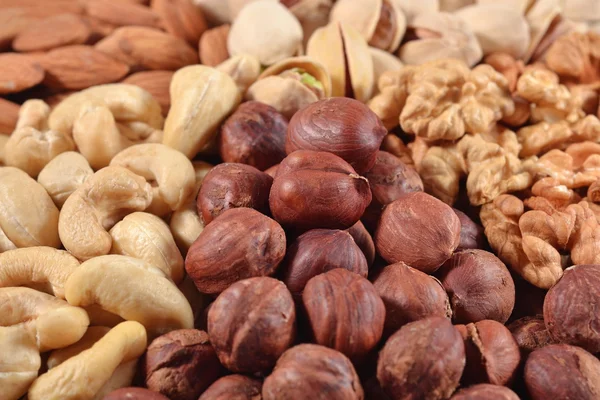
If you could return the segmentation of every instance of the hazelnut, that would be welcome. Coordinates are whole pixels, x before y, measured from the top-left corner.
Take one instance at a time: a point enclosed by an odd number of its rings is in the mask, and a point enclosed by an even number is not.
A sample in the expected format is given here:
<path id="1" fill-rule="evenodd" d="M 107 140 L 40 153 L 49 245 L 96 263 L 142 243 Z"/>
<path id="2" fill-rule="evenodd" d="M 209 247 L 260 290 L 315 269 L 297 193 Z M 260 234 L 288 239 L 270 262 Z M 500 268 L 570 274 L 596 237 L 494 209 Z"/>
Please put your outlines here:
<path id="1" fill-rule="evenodd" d="M 280 164 L 276 164 L 263 171 L 273 178 L 275 178 L 279 165 Z"/>
<path id="2" fill-rule="evenodd" d="M 372 265 L 375 259 L 376 252 L 374 242 L 370 234 L 365 227 L 361 221 L 359 221 L 351 227 L 346 230 L 352 237 L 365 256 L 368 266 Z"/>
<path id="3" fill-rule="evenodd" d="M 295 305 L 290 293 L 282 282 L 268 277 L 257 277 L 236 282 L 219 295 L 208 312 L 208 330 L 211 342 L 222 364 L 231 371 L 245 373 L 263 373 L 269 371 L 284 351 L 292 344 L 295 337 Z"/>
<path id="4" fill-rule="evenodd" d="M 600 323 L 600 265 L 578 265 L 566 269 L 561 279 L 548 292 L 545 298 L 543 309 L 544 321 L 552 338 L 558 342 L 579 346 L 593 353 L 600 353 L 600 331 L 598 327 Z"/>
<path id="5" fill-rule="evenodd" d="M 361 361 L 377 344 L 382 336 L 385 317 L 385 306 L 372 284 L 366 279 L 354 273 L 344 269 L 338 268 L 314 277 L 306 285 L 302 297 L 310 328 L 316 343 L 339 351 L 355 362 Z"/>
<path id="6" fill-rule="evenodd" d="M 525 365 L 525 380 L 527 388 L 532 400 L 567 399 L 589 400 L 597 399 L 600 392 L 600 361 L 590 353 L 578 347 L 564 344 L 556 344 L 546 346 L 531 353 Z"/>
<path id="7" fill-rule="evenodd" d="M 390 335 L 408 323 L 429 317 L 441 317 L 450 318 L 452 313 L 450 307 L 448 296 L 440 282 L 435 278 L 401 262 L 387 266 L 380 271 L 373 281 L 375 289 L 384 302 L 386 310 L 385 328 L 386 336 Z"/>
<path id="8" fill-rule="evenodd" d="M 241 163 L 250 165 L 262 171 L 282 161 L 285 157 L 285 138 L 288 126 L 288 122 L 282 114 L 269 105 L 254 101 L 250 101 L 240 105 L 234 113 L 226 120 L 221 129 L 219 148 L 222 159 L 226 162 Z"/>
<path id="9" fill-rule="evenodd" d="M 489 384 L 478 384 L 461 390 L 452 396 L 451 400 L 519 400 L 519 396 L 507 387 L 500 386 Z"/>
<path id="10" fill-rule="evenodd" d="M 147 389 L 135 387 L 124 387 L 116 390 L 103 397 L 103 400 L 170 400 L 161 394 Z"/>
<path id="11" fill-rule="evenodd" d="M 277 222 L 253 209 L 245 208 L 235 208 L 225 212 L 210 224 L 206 226 L 198 238 L 189 249 L 185 262 L 186 270 L 200 292 L 210 294 L 218 294 L 236 281 L 251 277 L 272 275 L 285 256 L 286 244 L 285 232 Z"/>
<path id="12" fill-rule="evenodd" d="M 310 279 L 322 273 L 338 268 L 343 268 L 366 278 L 368 274 L 368 266 L 365 256 L 348 231 L 316 229 L 301 234 L 288 248 L 286 257 L 280 268 L 282 280 L 294 295 L 300 295 Z"/>
<path id="13" fill-rule="evenodd" d="M 291 154 L 283 160 L 279 167 L 270 192 L 269 202 L 274 218 L 283 225 L 303 231 L 316 228 L 341 229 L 349 228 L 359 220 L 367 206 L 371 201 L 371 194 L 367 179 L 358 175 L 349 164 L 337 156 L 330 153 L 305 150 L 300 150 Z"/>
<path id="14" fill-rule="evenodd" d="M 192 329 L 182 329 L 173 331 L 157 338 L 149 345 L 145 359 L 145 383 L 149 389 L 162 394 L 172 400 L 196 400 L 205 389 L 218 379 L 222 372 L 221 366 L 213 348 L 209 341 L 209 335 L 203 331 Z"/>
<path id="15" fill-rule="evenodd" d="M 360 101 L 343 97 L 335 97 L 315 102 L 299 110 L 290 120 L 286 142 L 286 150 L 288 155 L 297 150 L 309 150 L 330 152 L 340 157 L 346 161 L 360 174 L 369 171 L 375 163 L 378 150 L 387 131 L 376 114 Z"/>
<path id="16" fill-rule="evenodd" d="M 453 312 L 453 321 L 463 324 L 489 319 L 504 323 L 508 320 L 514 307 L 515 299 L 515 287 L 512 277 L 503 262 L 490 252 L 475 249 L 457 252 L 441 267 L 437 274 L 448 294 Z"/>
<path id="17" fill-rule="evenodd" d="M 198 400 L 260 400 L 261 398 L 262 383 L 261 382 L 242 375 L 230 375 L 221 378 L 211 385 L 202 395 Z"/>
<path id="18" fill-rule="evenodd" d="M 407 324 L 401 328 L 387 341 L 380 354 L 377 370 L 377 377 L 385 392 L 393 399 L 424 399 L 439 400 L 449 398 L 459 385 L 460 378 L 465 366 L 465 350 L 463 341 L 459 332 L 447 318 L 431 317 Z"/>
<path id="19" fill-rule="evenodd" d="M 527 355 L 533 351 L 547 345 L 555 343 L 551 337 L 546 327 L 542 315 L 530 316 L 521 318 L 512 322 L 508 327 L 516 341 L 521 351 L 522 355 Z"/>
<path id="20" fill-rule="evenodd" d="M 271 375 L 267 377 L 263 385 L 263 400 L 270 400 L 324 399 L 331 400 L 360 400 L 364 399 L 364 393 L 358 376 L 350 360 L 340 352 L 326 347 L 312 344 L 301 344 L 290 349 L 284 353 L 278 361 Z"/>
<path id="21" fill-rule="evenodd" d="M 468 249 L 480 249 L 484 247 L 485 243 L 484 230 L 482 226 L 476 223 L 465 213 L 457 209 L 453 209 L 460 221 L 461 226 L 460 239 L 459 245 L 457 251 Z"/>
<path id="22" fill-rule="evenodd" d="M 459 244 L 461 227 L 459 218 L 448 205 L 434 197 L 423 192 L 412 192 L 404 195 L 386 206 L 381 216 L 380 222 L 375 235 L 375 244 L 381 256 L 390 263 L 403 262 L 426 273 L 433 273 L 450 257 Z"/>
<path id="23" fill-rule="evenodd" d="M 198 195 L 197 202 L 198 213 L 206 226 L 224 212 L 230 209 L 244 207 L 256 209 L 264 214 L 268 212 L 268 196 L 273 179 L 267 174 L 249 165 L 234 163 L 224 163 L 213 167 L 204 179 Z"/>
<path id="24" fill-rule="evenodd" d="M 520 361 L 520 354 L 518 346 L 510 331 L 499 322 L 491 320 L 484 320 L 479 322 L 456 326 L 465 341 L 466 365 L 462 379 L 463 384 L 489 383 L 504 386 L 508 386 L 514 381 Z"/>

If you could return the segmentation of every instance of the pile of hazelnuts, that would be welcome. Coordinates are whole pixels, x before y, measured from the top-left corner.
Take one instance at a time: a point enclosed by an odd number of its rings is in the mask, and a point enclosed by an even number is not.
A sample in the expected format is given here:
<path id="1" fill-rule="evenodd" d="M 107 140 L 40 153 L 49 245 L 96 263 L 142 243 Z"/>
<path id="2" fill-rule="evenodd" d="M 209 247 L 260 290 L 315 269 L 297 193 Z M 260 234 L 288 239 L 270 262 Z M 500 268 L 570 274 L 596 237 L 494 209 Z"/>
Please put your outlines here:
<path id="1" fill-rule="evenodd" d="M 199 291 L 214 299 L 196 325 L 207 331 L 186 334 L 176 331 L 154 340 L 145 359 L 146 386 L 175 399 L 193 399 L 188 393 L 203 393 L 199 400 L 230 399 L 298 400 L 421 399 L 558 399 L 581 393 L 580 399 L 600 399 L 600 361 L 581 348 L 567 345 L 555 345 L 541 317 L 518 317 L 534 314 L 537 292 L 528 285 L 517 308 L 515 282 L 506 265 L 487 249 L 483 229 L 466 214 L 425 193 L 421 179 L 413 167 L 380 148 L 387 131 L 375 114 L 360 102 L 347 98 L 332 98 L 316 102 L 298 111 L 289 122 L 271 107 L 257 102 L 245 102 L 222 126 L 219 149 L 225 163 L 215 166 L 205 178 L 197 199 L 197 209 L 206 226 L 187 254 L 185 268 Z M 559 288 L 547 306 L 550 316 L 561 304 Z M 566 327 L 556 322 L 555 337 Z"/>

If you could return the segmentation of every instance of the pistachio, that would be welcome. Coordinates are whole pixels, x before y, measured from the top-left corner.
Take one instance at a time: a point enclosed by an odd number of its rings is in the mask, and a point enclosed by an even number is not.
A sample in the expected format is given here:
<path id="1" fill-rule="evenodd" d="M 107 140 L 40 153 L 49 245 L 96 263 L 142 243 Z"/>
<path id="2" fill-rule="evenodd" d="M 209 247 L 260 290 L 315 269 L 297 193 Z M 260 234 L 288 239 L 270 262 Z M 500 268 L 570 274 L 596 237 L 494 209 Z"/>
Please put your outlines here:
<path id="1" fill-rule="evenodd" d="M 365 40 L 358 31 L 351 26 L 341 22 L 333 22 L 324 27 L 317 29 L 311 37 L 307 45 L 307 55 L 324 65 L 329 73 L 331 80 L 331 95 L 335 97 L 352 97 L 364 102 L 370 99 L 374 85 L 373 72 L 373 63 L 369 53 L 369 48 Z"/>
<path id="2" fill-rule="evenodd" d="M 383 50 L 374 47 L 370 47 L 369 50 L 373 62 L 374 82 L 378 82 L 380 77 L 384 72 L 389 71 L 395 71 L 399 70 L 403 67 L 403 63 L 399 59 L 393 55 Z M 373 95 L 377 94 L 379 91 L 377 85 L 375 85 Z"/>
<path id="3" fill-rule="evenodd" d="M 527 12 L 526 17 L 530 30 L 530 43 L 528 49 L 523 58 L 526 63 L 531 59 L 537 48 L 540 43 L 549 30 L 551 25 L 556 17 L 560 18 L 561 6 L 560 8 L 559 0 L 535 0 Z"/>
<path id="4" fill-rule="evenodd" d="M 303 46 L 305 47 L 310 37 L 316 29 L 317 29 L 328 24 L 330 12 L 335 0 L 281 0 L 281 2 L 287 6 L 292 13 L 297 18 L 301 25 L 304 33 L 304 41 Z"/>
<path id="5" fill-rule="evenodd" d="M 399 5 L 403 12 L 407 21 L 407 25 L 411 26 L 413 20 L 416 16 L 424 13 L 435 12 L 439 12 L 439 4 L 438 0 L 422 0 L 418 1 L 408 0 L 394 0 Z"/>
<path id="6" fill-rule="evenodd" d="M 477 0 L 475 4 L 482 5 L 501 5 L 505 7 L 510 8 L 518 12 L 523 15 L 525 14 L 535 0 L 503 0 L 499 3 L 498 0 Z"/>

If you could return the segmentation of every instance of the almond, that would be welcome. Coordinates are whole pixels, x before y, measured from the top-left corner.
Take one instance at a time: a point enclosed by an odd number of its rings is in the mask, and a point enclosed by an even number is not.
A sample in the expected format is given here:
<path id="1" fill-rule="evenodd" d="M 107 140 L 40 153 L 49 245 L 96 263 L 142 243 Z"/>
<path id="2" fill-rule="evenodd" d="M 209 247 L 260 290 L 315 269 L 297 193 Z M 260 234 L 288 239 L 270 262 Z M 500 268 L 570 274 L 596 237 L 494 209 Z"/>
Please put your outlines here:
<path id="1" fill-rule="evenodd" d="M 0 9 L 18 8 L 24 10 L 29 17 L 43 18 L 64 13 L 83 14 L 84 8 L 80 0 L 10 0 L 0 0 Z"/>
<path id="2" fill-rule="evenodd" d="M 114 82 L 118 81 L 128 73 L 129 69 L 127 65 L 112 58 L 90 46 L 80 45 L 74 45 L 52 50 L 40 59 L 42 65 L 46 71 L 46 78 L 43 83 L 52 88 L 68 89 L 73 90 L 88 88 L 90 86 Z"/>
<path id="3" fill-rule="evenodd" d="M 0 97 L 0 133 L 9 134 L 14 130 L 17 122 L 19 110 L 19 105 L 4 99 Z"/>
<path id="4" fill-rule="evenodd" d="M 44 70 L 40 64 L 36 62 L 34 58 L 24 55 L 13 53 L 0 54 L 0 94 L 16 93 L 34 86 L 41 82 L 44 78 Z"/>
<path id="5" fill-rule="evenodd" d="M 9 48 L 14 38 L 22 31 L 26 29 L 31 25 L 38 20 L 38 18 L 29 16 L 26 10 L 21 8 L 0 8 L 0 50 Z"/>
<path id="6" fill-rule="evenodd" d="M 189 43 L 195 46 L 203 33 L 207 28 L 207 23 L 200 9 L 189 0 L 152 0 L 151 7 L 163 20 L 163 24 L 167 32 L 177 37 L 184 39 Z"/>
<path id="7" fill-rule="evenodd" d="M 221 26 L 208 30 L 202 36 L 199 43 L 199 52 L 201 63 L 210 66 L 215 66 L 228 59 L 229 55 L 227 45 L 227 41 L 230 25 L 221 25 Z"/>
<path id="8" fill-rule="evenodd" d="M 91 35 L 91 30 L 84 22 L 80 16 L 73 14 L 60 14 L 32 24 L 26 29 L 17 35 L 12 45 L 15 50 L 20 52 L 39 51 L 47 50 L 68 45 L 85 43 Z"/>
<path id="9" fill-rule="evenodd" d="M 160 70 L 176 70 L 187 65 L 196 64 L 198 60 L 197 53 L 183 40 L 155 29 L 143 27 L 124 27 L 116 30 L 110 35 L 95 45 L 97 49 L 126 64 L 136 71 L 145 69 Z"/>
<path id="10" fill-rule="evenodd" d="M 118 26 L 144 26 L 156 28 L 162 28 L 162 22 L 160 17 L 154 11 L 147 7 L 139 4 L 110 0 L 87 0 L 86 5 L 87 14 L 102 21 Z"/>
<path id="11" fill-rule="evenodd" d="M 83 15 L 82 18 L 90 30 L 91 31 L 91 35 L 87 43 L 95 43 L 107 36 L 111 34 L 118 26 L 109 23 L 87 15 Z"/>
<path id="12" fill-rule="evenodd" d="M 170 71 L 156 70 L 158 71 L 144 71 L 132 74 L 122 82 L 138 86 L 144 89 L 148 92 L 160 103 L 163 115 L 166 116 L 171 104 L 169 91 L 171 82 L 174 72 Z"/>

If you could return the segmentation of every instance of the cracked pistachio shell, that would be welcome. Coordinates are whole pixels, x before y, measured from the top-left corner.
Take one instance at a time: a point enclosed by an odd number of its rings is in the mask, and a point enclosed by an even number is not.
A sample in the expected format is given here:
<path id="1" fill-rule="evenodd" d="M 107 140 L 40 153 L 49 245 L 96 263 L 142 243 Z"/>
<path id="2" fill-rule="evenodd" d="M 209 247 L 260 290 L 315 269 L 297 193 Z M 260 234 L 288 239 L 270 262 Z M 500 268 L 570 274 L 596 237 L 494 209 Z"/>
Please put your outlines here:
<path id="1" fill-rule="evenodd" d="M 438 0 L 421 0 L 417 1 L 411 0 L 393 0 L 398 4 L 402 10 L 405 16 L 408 25 L 410 26 L 413 19 L 418 15 L 425 13 L 432 12 L 439 12 L 439 4 Z"/>
<path id="2" fill-rule="evenodd" d="M 523 57 L 524 62 L 528 62 L 534 54 L 536 49 L 549 29 L 553 20 L 560 15 L 561 11 L 560 0 L 537 0 L 532 5 L 528 12 L 526 14 L 526 19 L 529 25 L 530 31 L 530 43 L 528 49 Z"/>
<path id="3" fill-rule="evenodd" d="M 349 96 L 363 102 L 369 101 L 374 86 L 373 73 L 373 63 L 369 53 L 369 48 L 365 40 L 358 31 L 349 25 L 337 22 L 333 22 L 324 27 L 317 29 L 311 37 L 307 45 L 307 55 L 313 58 L 325 66 L 331 78 L 332 88 L 332 96 L 336 97 Z M 350 82 L 346 81 L 349 77 Z"/>
<path id="4" fill-rule="evenodd" d="M 404 66 L 402 62 L 394 55 L 388 52 L 374 47 L 370 47 L 369 50 L 373 62 L 374 82 L 378 82 L 380 77 L 384 72 L 389 71 L 395 71 L 399 70 Z M 375 93 L 378 92 L 378 85 L 375 85 L 373 94 L 377 94 Z"/>
<path id="5" fill-rule="evenodd" d="M 225 118 L 239 105 L 241 98 L 237 85 L 231 77 L 225 73 L 210 67 L 199 65 L 195 65 L 182 68 L 175 73 L 171 81 L 170 92 L 172 103 L 169 113 L 165 122 L 163 144 L 180 151 L 191 159 L 211 141 L 216 136 L 218 128 Z"/>
<path id="6" fill-rule="evenodd" d="M 259 0 L 251 3 L 244 7 L 233 22 L 228 36 L 227 43 L 229 54 L 233 56 L 244 53 L 250 54 L 258 58 L 262 65 L 271 65 L 281 60 L 295 55 L 301 50 L 303 38 L 303 30 L 297 18 L 284 6 L 279 3 L 265 0 Z"/>

